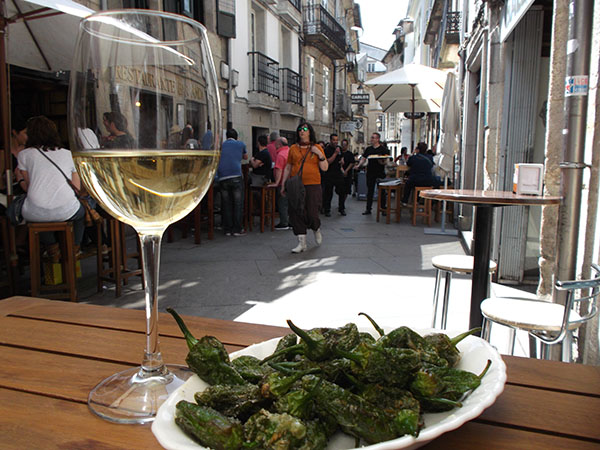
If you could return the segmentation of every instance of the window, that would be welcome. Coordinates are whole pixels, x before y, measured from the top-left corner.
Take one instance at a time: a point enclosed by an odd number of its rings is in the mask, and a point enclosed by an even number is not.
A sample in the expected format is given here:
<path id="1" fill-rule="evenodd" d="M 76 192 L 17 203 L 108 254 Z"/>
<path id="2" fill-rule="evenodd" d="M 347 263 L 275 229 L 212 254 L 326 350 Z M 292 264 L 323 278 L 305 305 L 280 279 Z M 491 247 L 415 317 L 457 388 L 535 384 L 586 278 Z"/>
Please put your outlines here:
<path id="1" fill-rule="evenodd" d="M 316 83 L 315 76 L 315 58 L 308 56 L 307 58 L 308 74 L 307 105 L 307 116 L 308 120 L 314 120 L 315 110 Z"/>
<path id="2" fill-rule="evenodd" d="M 203 0 L 164 0 L 164 9 L 166 12 L 170 12 L 187 16 L 199 22 L 204 23 L 204 9 Z M 124 0 L 124 1 L 137 2 L 147 2 L 147 0 Z"/>
<path id="3" fill-rule="evenodd" d="M 370 72 L 375 72 L 375 63 L 368 63 L 367 67 L 367 71 Z"/>
<path id="4" fill-rule="evenodd" d="M 147 0 L 123 0 L 123 8 L 145 9 L 148 9 L 148 4 Z"/>
<path id="5" fill-rule="evenodd" d="M 330 68 L 323 66 L 323 105 L 322 112 L 323 116 L 322 118 L 323 122 L 329 122 L 329 113 L 330 91 L 330 80 L 329 82 L 330 74 Z"/>

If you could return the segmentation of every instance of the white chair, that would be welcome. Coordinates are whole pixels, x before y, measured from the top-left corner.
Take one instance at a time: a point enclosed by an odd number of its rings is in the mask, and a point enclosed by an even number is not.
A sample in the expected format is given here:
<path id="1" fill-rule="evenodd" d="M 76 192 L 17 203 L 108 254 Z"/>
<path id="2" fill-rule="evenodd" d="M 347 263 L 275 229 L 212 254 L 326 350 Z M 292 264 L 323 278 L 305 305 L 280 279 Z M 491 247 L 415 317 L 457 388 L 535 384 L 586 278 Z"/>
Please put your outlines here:
<path id="1" fill-rule="evenodd" d="M 453 274 L 472 274 L 473 270 L 474 260 L 474 256 L 465 255 L 448 254 L 444 255 L 438 255 L 432 258 L 432 264 L 436 271 L 436 276 L 433 300 L 433 309 L 432 328 L 436 328 L 438 304 L 441 280 L 441 274 L 445 273 L 445 281 L 441 320 L 441 329 L 446 329 L 448 309 L 450 286 Z M 490 261 L 490 273 L 496 272 L 497 265 L 494 261 Z"/>
<path id="2" fill-rule="evenodd" d="M 492 323 L 497 323 L 510 328 L 509 348 L 512 354 L 514 350 L 514 343 L 516 330 L 524 330 L 541 343 L 541 358 L 549 359 L 549 351 L 551 345 L 562 343 L 562 361 L 571 361 L 573 334 L 583 323 L 593 318 L 598 313 L 597 298 L 600 292 L 600 266 L 592 263 L 592 269 L 596 272 L 595 277 L 589 280 L 569 281 L 556 281 L 555 289 L 559 291 L 566 291 L 566 301 L 565 305 L 538 300 L 515 298 L 487 298 L 481 304 L 481 310 L 484 318 L 483 329 L 483 338 L 489 341 Z"/>

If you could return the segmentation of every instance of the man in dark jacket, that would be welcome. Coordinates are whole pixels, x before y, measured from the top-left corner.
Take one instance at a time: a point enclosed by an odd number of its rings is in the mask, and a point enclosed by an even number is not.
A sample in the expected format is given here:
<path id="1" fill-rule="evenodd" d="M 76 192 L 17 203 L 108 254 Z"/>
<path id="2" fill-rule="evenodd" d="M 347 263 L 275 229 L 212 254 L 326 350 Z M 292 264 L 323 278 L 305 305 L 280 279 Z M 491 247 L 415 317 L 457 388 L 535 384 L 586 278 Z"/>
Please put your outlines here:
<path id="1" fill-rule="evenodd" d="M 403 204 L 407 204 L 411 193 L 415 186 L 432 186 L 437 189 L 440 185 L 440 179 L 434 175 L 432 171 L 434 165 L 431 159 L 426 155 L 427 145 L 423 142 L 419 142 L 416 147 L 413 155 L 408 159 L 407 164 L 410 167 L 409 176 L 404 188 L 404 195 L 402 200 Z"/>

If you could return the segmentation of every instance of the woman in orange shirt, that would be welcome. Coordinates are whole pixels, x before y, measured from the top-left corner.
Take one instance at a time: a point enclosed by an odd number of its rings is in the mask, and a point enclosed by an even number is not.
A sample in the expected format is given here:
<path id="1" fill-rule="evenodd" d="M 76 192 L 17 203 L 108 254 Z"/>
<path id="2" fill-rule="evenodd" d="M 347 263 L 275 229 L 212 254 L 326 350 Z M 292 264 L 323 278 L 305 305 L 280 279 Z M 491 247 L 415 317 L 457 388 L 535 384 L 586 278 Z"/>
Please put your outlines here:
<path id="1" fill-rule="evenodd" d="M 291 176 L 295 176 L 299 171 L 304 159 L 304 165 L 302 171 L 302 180 L 305 187 L 304 211 L 297 211 L 290 204 L 289 220 L 295 234 L 299 241 L 297 246 L 291 251 L 296 254 L 307 250 L 306 237 L 307 229 L 313 229 L 316 243 L 320 245 L 322 241 L 322 236 L 320 228 L 319 210 L 322 202 L 320 170 L 325 172 L 329 166 L 322 148 L 317 144 L 314 130 L 310 124 L 303 122 L 296 130 L 296 144 L 292 145 L 290 148 L 281 186 L 281 193 L 285 196 L 285 181 Z"/>

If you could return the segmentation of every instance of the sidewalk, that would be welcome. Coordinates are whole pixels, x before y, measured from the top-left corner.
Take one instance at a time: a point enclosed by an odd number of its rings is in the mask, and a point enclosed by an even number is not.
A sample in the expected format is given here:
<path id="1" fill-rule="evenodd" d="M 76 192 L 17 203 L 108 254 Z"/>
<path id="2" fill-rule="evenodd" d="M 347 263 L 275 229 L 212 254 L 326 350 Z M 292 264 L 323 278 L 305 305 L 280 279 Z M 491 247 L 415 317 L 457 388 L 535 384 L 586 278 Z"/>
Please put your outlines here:
<path id="1" fill-rule="evenodd" d="M 297 243 L 292 231 L 266 231 L 261 234 L 257 227 L 245 237 L 226 237 L 217 230 L 215 240 L 209 241 L 203 233 L 201 245 L 194 245 L 190 237 L 169 243 L 163 241 L 160 273 L 159 310 L 171 307 L 184 314 L 272 325 L 286 326 L 286 319 L 292 319 L 299 327 L 339 326 L 351 321 L 368 325 L 366 319 L 356 315 L 365 311 L 381 324 L 396 326 L 405 325 L 423 329 L 431 326 L 435 271 L 431 265 L 432 257 L 439 254 L 465 254 L 459 239 L 453 236 L 424 235 L 424 224 L 410 225 L 409 210 L 404 210 L 400 223 L 376 222 L 375 215 L 361 216 L 366 203 L 352 198 L 347 201 L 347 217 L 335 213 L 329 218 L 322 217 L 323 244 L 317 248 L 311 231 L 308 235 L 309 251 L 297 255 L 289 252 Z M 452 280 L 447 328 L 456 332 L 467 330 L 470 298 L 470 277 L 455 275 Z M 120 298 L 114 298 L 114 286 L 110 285 L 100 295 L 94 289 L 81 292 L 81 302 L 139 309 L 144 307 L 144 296 L 138 278 L 132 278 Z M 517 290 L 493 284 L 492 291 L 497 295 L 509 295 Z M 496 330 L 493 337 L 501 351 L 507 339 Z M 518 344 L 515 354 L 528 353 Z M 134 236 L 130 235 L 129 244 L 135 245 Z"/>

